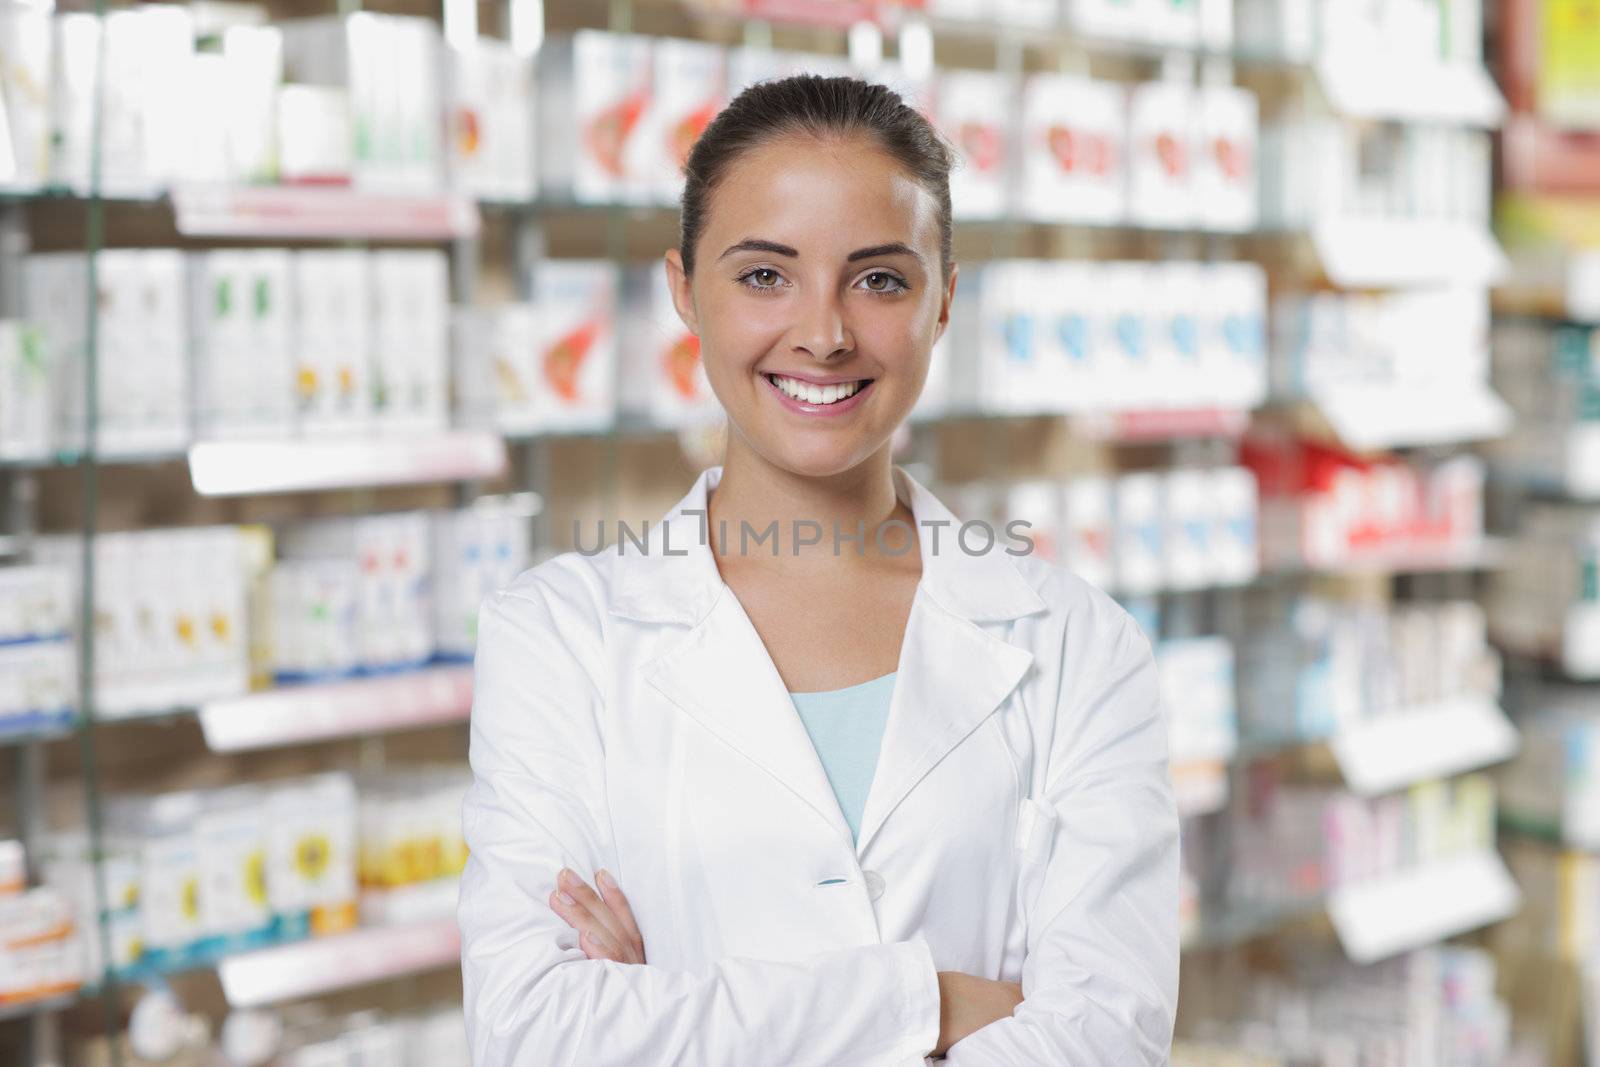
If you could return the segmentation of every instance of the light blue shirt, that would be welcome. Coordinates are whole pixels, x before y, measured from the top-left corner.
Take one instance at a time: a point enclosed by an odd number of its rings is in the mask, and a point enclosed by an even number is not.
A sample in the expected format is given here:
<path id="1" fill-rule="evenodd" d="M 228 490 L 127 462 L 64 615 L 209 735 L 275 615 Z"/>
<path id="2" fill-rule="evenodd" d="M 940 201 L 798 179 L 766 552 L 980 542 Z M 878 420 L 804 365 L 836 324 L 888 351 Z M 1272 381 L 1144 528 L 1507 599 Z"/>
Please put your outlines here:
<path id="1" fill-rule="evenodd" d="M 840 689 L 812 692 L 790 692 L 795 707 L 812 741 L 851 831 L 853 841 L 858 837 L 861 817 L 874 774 L 897 671 L 878 678 Z"/>

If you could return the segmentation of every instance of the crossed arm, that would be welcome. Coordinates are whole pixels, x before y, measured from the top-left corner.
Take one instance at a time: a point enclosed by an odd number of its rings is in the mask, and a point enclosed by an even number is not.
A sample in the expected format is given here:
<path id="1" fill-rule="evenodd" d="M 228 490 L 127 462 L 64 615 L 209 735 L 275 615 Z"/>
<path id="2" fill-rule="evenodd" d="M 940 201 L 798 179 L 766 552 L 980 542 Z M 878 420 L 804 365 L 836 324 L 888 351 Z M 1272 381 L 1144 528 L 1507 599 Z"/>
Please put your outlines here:
<path id="1" fill-rule="evenodd" d="M 579 943 L 590 960 L 606 959 L 621 964 L 646 964 L 644 941 L 625 896 L 613 877 L 603 868 L 595 872 L 595 886 L 591 886 L 569 868 L 562 868 L 547 903 L 579 936 Z M 932 1055 L 943 1058 L 950 1046 L 990 1023 L 1009 1016 L 1023 1000 L 1021 983 L 996 981 L 954 971 L 938 971 L 940 1006 L 940 1034 Z"/>

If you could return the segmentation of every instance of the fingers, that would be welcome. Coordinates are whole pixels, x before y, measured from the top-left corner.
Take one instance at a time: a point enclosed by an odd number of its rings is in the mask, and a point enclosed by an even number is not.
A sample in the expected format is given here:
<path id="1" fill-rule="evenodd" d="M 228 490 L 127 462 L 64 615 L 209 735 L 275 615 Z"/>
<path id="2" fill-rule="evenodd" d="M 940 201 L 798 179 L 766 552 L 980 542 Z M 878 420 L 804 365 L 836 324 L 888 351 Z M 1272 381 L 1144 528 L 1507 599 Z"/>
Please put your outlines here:
<path id="1" fill-rule="evenodd" d="M 624 963 L 643 962 L 642 944 L 633 925 L 630 912 L 626 926 L 614 913 L 610 905 L 574 872 L 564 868 L 558 876 L 557 886 L 549 898 L 549 904 L 570 926 L 579 931 L 586 954 L 593 958 L 605 958 Z M 614 893 L 620 898 L 620 889 Z"/>
<path id="2" fill-rule="evenodd" d="M 569 869 L 564 869 L 558 880 L 558 888 L 564 887 L 566 892 L 588 911 L 599 926 L 590 932 L 623 952 L 622 962 L 635 962 L 630 956 L 631 940 L 607 902 L 590 886 Z"/>
<path id="3" fill-rule="evenodd" d="M 596 879 L 602 898 L 610 908 L 617 921 L 621 934 L 635 953 L 637 962 L 641 963 L 645 962 L 643 941 L 629 903 L 609 871 L 602 869 L 597 872 Z"/>

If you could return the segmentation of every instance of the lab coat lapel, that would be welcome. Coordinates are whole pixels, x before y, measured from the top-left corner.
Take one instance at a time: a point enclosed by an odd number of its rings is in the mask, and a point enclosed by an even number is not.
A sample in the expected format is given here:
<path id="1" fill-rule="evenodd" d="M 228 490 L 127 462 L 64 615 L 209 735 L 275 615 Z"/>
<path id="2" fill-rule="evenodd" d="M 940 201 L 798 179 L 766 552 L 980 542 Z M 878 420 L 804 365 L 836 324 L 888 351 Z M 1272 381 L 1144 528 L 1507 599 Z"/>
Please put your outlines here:
<path id="1" fill-rule="evenodd" d="M 810 806 L 848 844 L 851 835 L 821 762 L 765 645 L 736 596 L 721 578 L 705 534 L 703 514 L 723 468 L 704 469 L 691 489 L 649 534 L 649 551 L 622 551 L 610 611 L 639 621 L 684 624 L 689 631 L 641 669 L 645 680 L 703 728 L 761 767 Z M 999 707 L 1030 669 L 1034 655 L 979 623 L 997 623 L 1045 609 L 1046 604 L 1001 547 L 975 556 L 962 551 L 956 538 L 960 520 L 902 467 L 894 467 L 894 489 L 916 518 L 923 570 L 908 621 L 877 766 L 863 815 L 857 850 L 864 850 L 897 806 L 932 769 Z"/>
<path id="2" fill-rule="evenodd" d="M 731 590 L 726 590 L 682 645 L 645 666 L 645 679 L 669 700 L 716 737 L 758 765 L 803 800 L 848 844 L 852 836 L 819 758 L 784 683 L 752 622 Z"/>
<path id="3" fill-rule="evenodd" d="M 993 713 L 1026 674 L 1033 660 L 1033 655 L 934 603 L 924 588 L 919 588 L 908 622 L 879 758 L 862 817 L 857 846 L 863 853 L 885 821 L 910 791 L 951 751 Z"/>

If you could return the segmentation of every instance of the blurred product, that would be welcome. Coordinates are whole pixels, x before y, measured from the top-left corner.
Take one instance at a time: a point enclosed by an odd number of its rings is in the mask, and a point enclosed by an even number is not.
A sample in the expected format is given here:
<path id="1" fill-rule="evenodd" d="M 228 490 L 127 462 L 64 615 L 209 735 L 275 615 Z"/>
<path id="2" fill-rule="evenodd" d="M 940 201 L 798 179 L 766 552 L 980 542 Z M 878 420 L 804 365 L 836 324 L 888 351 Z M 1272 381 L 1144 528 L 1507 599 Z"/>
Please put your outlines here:
<path id="1" fill-rule="evenodd" d="M 1502 1067 L 1511 1045 L 1511 1010 L 1496 994 L 1495 957 L 1481 948 L 1438 945 L 1370 967 L 1358 967 L 1336 958 L 1301 955 L 1284 975 L 1255 975 L 1244 989 L 1213 990 L 1206 1000 L 1226 1000 L 1229 1011 L 1205 1020 L 1196 1036 L 1175 1041 L 1172 1058 L 1173 1067 L 1342 1067 L 1349 1064 L 1402 1064 L 1408 1067 Z"/>
<path id="2" fill-rule="evenodd" d="M 1433 463 L 1384 457 L 1366 458 L 1311 440 L 1259 435 L 1247 438 L 1240 447 L 1240 461 L 1254 472 L 1260 486 L 1263 565 L 1269 568 L 1329 568 L 1399 560 L 1469 557 L 1483 548 L 1484 461 L 1463 453 Z"/>
<path id="3" fill-rule="evenodd" d="M 1557 664 L 1570 679 L 1600 680 L 1600 506 L 1534 502 L 1525 509 L 1507 564 L 1491 578 L 1489 600 L 1497 639 L 1516 652 Z"/>
<path id="4" fill-rule="evenodd" d="M 26 859 L 23 847 L 18 841 L 0 839 L 0 1008 L 25 1001 L 69 993 L 84 983 L 82 937 L 70 899 L 49 886 L 29 888 L 26 882 Z"/>
<path id="5" fill-rule="evenodd" d="M 1043 480 L 1012 483 L 1003 504 L 1003 513 L 991 517 L 1004 523 L 1027 522 L 1016 533 L 1032 542 L 1032 552 L 1062 564 L 1101 589 L 1133 595 L 1168 589 L 1194 589 L 1245 584 L 1257 575 L 1255 487 L 1251 473 L 1241 467 L 1130 473 L 1114 477 L 1088 476 L 1059 481 Z"/>
<path id="6" fill-rule="evenodd" d="M 245 527 L 216 526 L 101 533 L 94 540 L 97 609 L 94 678 L 97 714 L 115 716 L 172 709 L 245 692 L 250 680 L 247 612 L 248 540 L 259 532 Z M 74 580 L 74 604 L 78 604 L 82 539 L 76 535 L 54 535 L 37 539 L 35 558 L 71 569 Z M 79 617 L 74 633 L 84 625 Z"/>
<path id="7" fill-rule="evenodd" d="M 1255 744 L 1280 745 L 1330 737 L 1379 717 L 1419 711 L 1456 697 L 1473 697 L 1492 702 L 1500 694 L 1500 659 L 1487 643 L 1485 613 L 1477 603 L 1464 601 L 1397 607 L 1296 595 L 1261 601 L 1250 616 L 1241 646 L 1241 716 L 1246 737 Z"/>

